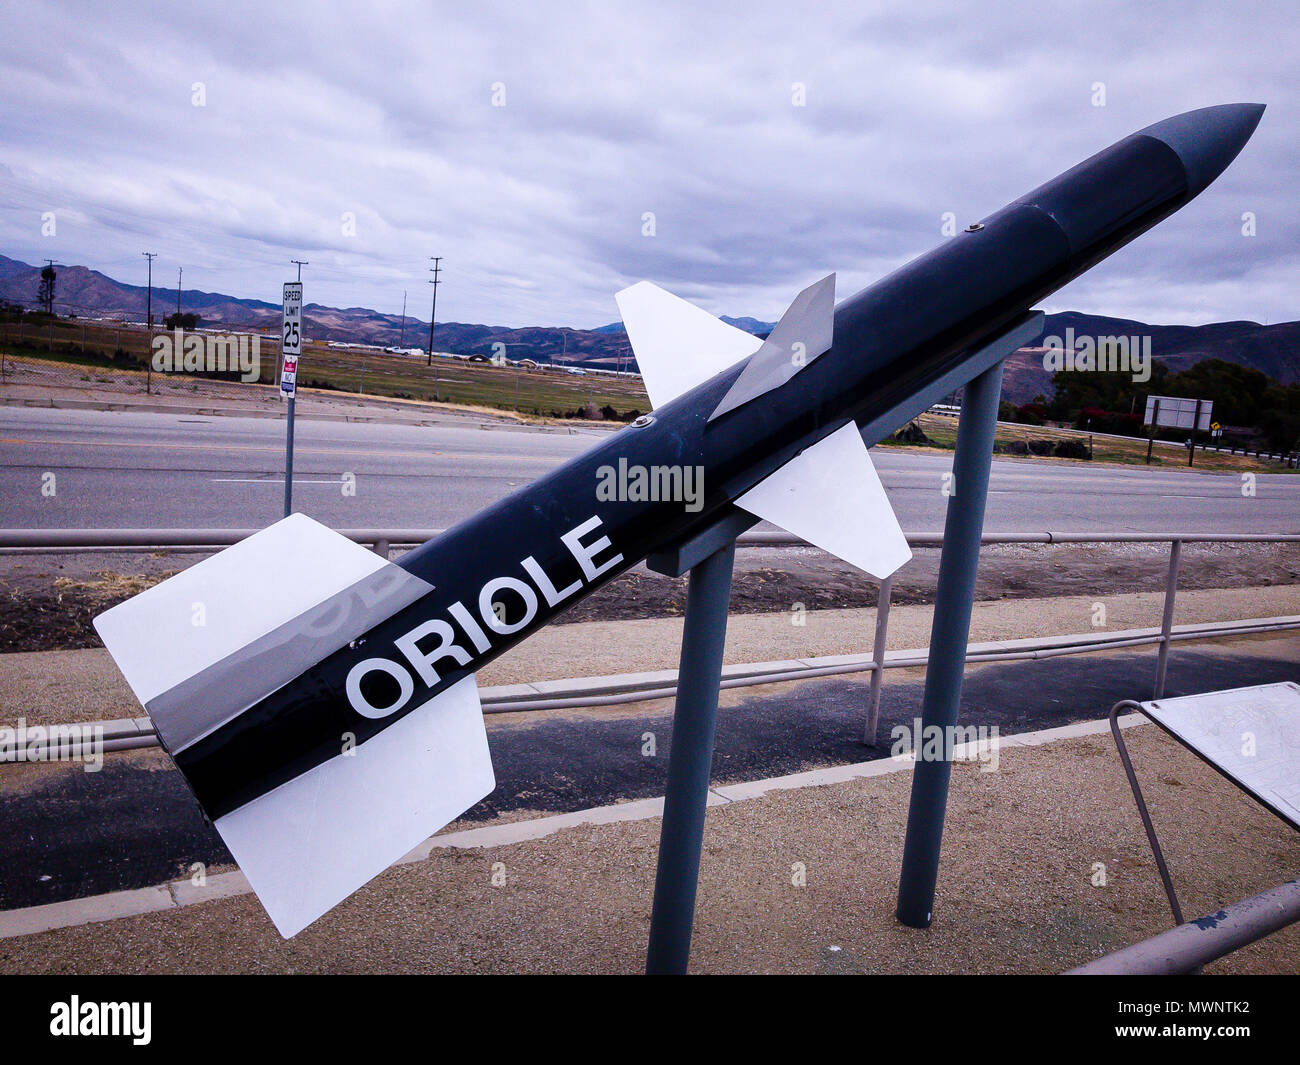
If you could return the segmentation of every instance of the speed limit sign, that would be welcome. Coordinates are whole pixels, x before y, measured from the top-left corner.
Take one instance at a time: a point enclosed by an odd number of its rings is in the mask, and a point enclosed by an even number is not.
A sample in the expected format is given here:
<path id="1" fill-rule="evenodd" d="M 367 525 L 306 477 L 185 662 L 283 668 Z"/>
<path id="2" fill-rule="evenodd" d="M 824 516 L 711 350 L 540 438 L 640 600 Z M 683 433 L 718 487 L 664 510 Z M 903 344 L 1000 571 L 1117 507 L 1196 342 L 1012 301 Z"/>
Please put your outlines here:
<path id="1" fill-rule="evenodd" d="M 302 343 L 302 282 L 284 283 L 283 290 L 282 342 L 282 360 L 280 380 L 280 395 L 285 398 L 293 398 L 296 392 L 296 371 Z"/>

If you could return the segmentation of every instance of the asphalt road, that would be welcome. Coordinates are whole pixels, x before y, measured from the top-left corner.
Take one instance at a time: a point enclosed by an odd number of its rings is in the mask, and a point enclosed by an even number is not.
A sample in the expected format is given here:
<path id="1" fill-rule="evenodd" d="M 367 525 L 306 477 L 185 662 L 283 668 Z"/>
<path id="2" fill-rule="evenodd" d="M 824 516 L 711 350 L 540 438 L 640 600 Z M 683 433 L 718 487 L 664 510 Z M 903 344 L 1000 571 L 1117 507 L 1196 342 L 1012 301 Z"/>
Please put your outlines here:
<path id="1" fill-rule="evenodd" d="M 283 504 L 284 423 L 263 419 L 0 407 L 0 526 L 14 528 L 173 527 L 261 527 L 280 517 Z M 445 527 L 463 519 L 590 446 L 598 430 L 552 431 L 330 422 L 300 419 L 296 427 L 294 507 L 333 527 Z M 1258 475 L 1254 497 L 1243 495 L 1240 475 L 1000 459 L 994 463 L 986 525 L 989 531 L 1160 532 L 1168 531 L 1295 532 L 1300 524 L 1300 476 Z M 951 454 L 878 449 L 872 453 L 905 531 L 940 531 L 944 515 L 943 475 L 951 469 Z M 54 474 L 54 495 L 42 494 L 47 472 Z M 353 477 L 356 494 L 344 494 Z"/>

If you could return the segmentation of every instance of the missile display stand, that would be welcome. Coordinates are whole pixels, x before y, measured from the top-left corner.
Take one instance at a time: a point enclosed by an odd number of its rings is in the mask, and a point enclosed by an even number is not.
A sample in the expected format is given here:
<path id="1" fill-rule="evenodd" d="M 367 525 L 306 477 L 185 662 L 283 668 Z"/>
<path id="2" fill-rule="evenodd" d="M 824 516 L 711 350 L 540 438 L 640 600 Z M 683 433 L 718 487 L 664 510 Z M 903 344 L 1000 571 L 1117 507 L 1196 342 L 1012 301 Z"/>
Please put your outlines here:
<path id="1" fill-rule="evenodd" d="M 670 755 L 647 958 L 647 974 L 685 973 L 689 956 L 702 841 L 714 745 L 716 717 L 735 551 L 734 539 L 690 569 Z"/>
<path id="2" fill-rule="evenodd" d="M 948 502 L 926 672 L 920 735 L 913 737 L 913 751 L 923 751 L 922 739 L 935 726 L 948 738 L 957 722 L 964 672 L 1002 378 L 1002 362 L 973 379 L 965 388 L 953 467 L 954 475 Z M 899 922 L 918 929 L 930 926 L 951 771 L 952 742 L 945 742 L 942 759 L 917 758 L 914 769 L 896 912 Z"/>
<path id="3" fill-rule="evenodd" d="M 758 520 L 738 509 L 701 535 L 647 559 L 648 569 L 670 576 L 690 575 L 646 967 L 647 974 L 684 974 L 688 965 L 709 784 L 736 538 Z M 923 726 L 955 724 L 959 706 L 1004 358 L 1042 333 L 1043 317 L 1036 311 L 1014 323 L 952 373 L 861 429 L 866 444 L 878 443 L 957 388 L 965 387 L 948 502 L 922 719 Z M 914 780 L 897 914 L 903 923 L 922 928 L 930 923 L 951 762 L 918 762 Z"/>

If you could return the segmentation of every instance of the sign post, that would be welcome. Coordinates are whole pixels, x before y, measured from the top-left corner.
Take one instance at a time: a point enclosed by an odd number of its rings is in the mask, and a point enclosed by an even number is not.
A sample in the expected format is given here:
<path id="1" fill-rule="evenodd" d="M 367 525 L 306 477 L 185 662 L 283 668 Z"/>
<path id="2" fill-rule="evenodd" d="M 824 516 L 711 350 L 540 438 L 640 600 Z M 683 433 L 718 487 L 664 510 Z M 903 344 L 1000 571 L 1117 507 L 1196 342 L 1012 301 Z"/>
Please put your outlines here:
<path id="1" fill-rule="evenodd" d="M 1151 426 L 1147 456 L 1148 465 L 1151 460 L 1152 443 L 1159 428 L 1163 427 L 1189 430 L 1191 434 L 1188 441 L 1189 455 L 1189 466 L 1194 463 L 1195 435 L 1198 431 L 1209 431 L 1211 427 L 1213 401 L 1209 400 L 1151 395 L 1147 397 L 1144 424 Z"/>
<path id="2" fill-rule="evenodd" d="M 302 341 L 302 282 L 284 283 L 283 290 L 282 341 L 281 347 L 282 355 L 279 388 L 279 394 L 288 401 L 285 476 L 284 516 L 288 517 L 292 510 L 292 486 L 295 400 L 296 392 L 296 376 Z"/>

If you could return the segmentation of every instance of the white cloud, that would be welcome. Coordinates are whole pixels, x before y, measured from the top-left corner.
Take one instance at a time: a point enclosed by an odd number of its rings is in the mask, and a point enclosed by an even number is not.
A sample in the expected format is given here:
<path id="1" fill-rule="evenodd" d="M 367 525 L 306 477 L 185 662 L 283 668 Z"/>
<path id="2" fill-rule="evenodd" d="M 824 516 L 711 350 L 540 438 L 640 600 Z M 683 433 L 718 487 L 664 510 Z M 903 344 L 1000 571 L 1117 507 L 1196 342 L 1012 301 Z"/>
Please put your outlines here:
<path id="1" fill-rule="evenodd" d="M 402 5 L 348 10 L 289 1 L 270 6 L 193 5 L 166 11 L 132 5 L 10 3 L 0 47 L 0 101 L 7 118 L 0 181 L 0 252 L 31 261 L 49 256 L 141 282 L 140 250 L 158 250 L 160 270 L 184 266 L 187 286 L 274 299 L 292 258 L 305 258 L 309 300 L 397 311 L 405 289 L 413 311 L 424 305 L 429 254 L 445 257 L 439 316 L 447 320 L 592 326 L 614 319 L 613 291 L 646 276 L 721 312 L 775 318 L 799 287 L 833 269 L 845 295 L 941 240 L 940 215 L 951 210 L 964 225 L 1128 133 L 1168 114 L 1211 103 L 1256 99 L 1271 105 L 1258 133 L 1236 164 L 1194 204 L 1057 295 L 1049 305 L 1161 322 L 1295 318 L 1295 105 L 1300 29 L 1286 5 L 1078 3 L 1050 13 L 1024 0 L 977 11 L 961 4 L 895 6 L 659 3 L 636 5 Z M 1259 237 L 1240 237 L 1241 211 L 1258 212 Z M 40 213 L 58 215 L 58 237 L 40 236 Z M 656 215 L 656 236 L 640 235 L 645 211 Z M 807 107 L 792 106 L 793 83 L 805 85 Z M 1106 83 L 1106 107 L 1091 104 L 1095 82 Z M 202 82 L 207 105 L 192 106 L 194 82 Z M 494 84 L 504 84 L 506 107 L 493 107 Z M 343 233 L 343 213 L 355 217 L 355 236 Z"/>

